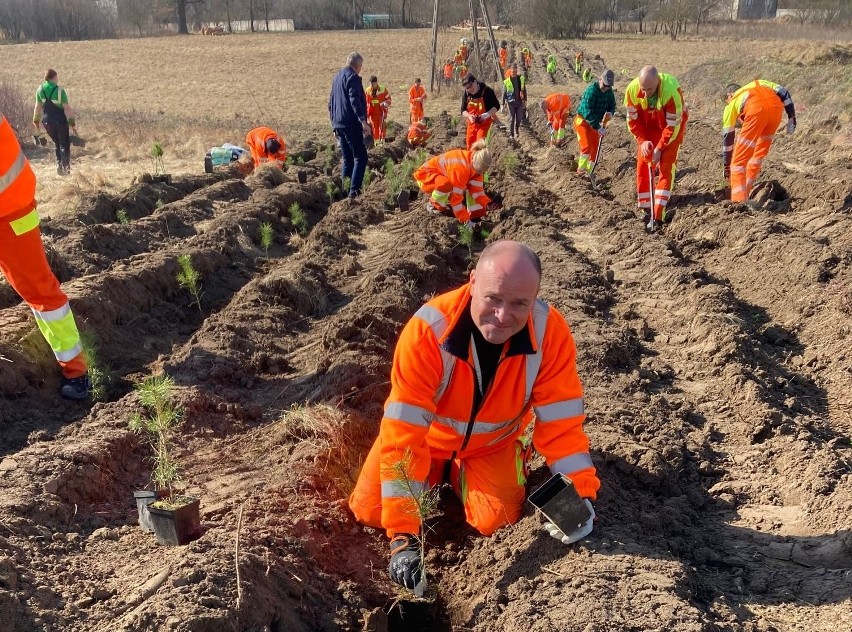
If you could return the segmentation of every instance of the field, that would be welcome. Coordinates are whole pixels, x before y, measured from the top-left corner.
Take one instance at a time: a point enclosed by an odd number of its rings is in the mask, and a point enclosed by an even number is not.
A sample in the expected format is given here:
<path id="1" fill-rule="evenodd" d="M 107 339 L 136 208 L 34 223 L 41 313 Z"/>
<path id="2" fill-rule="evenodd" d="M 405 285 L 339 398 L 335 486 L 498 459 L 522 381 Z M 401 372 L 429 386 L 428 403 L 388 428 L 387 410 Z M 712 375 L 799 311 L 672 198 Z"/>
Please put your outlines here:
<path id="1" fill-rule="evenodd" d="M 635 211 L 634 148 L 621 109 L 604 146 L 597 193 L 571 176 L 566 163 L 576 147 L 549 149 L 543 117 L 535 106 L 516 146 L 498 132 L 491 143 L 497 157 L 488 188 L 504 197 L 504 208 L 489 217 L 490 239 L 511 238 L 526 242 L 543 257 L 542 297 L 565 313 L 577 341 L 593 455 L 602 483 L 594 532 L 568 548 L 547 537 L 533 512 L 487 539 L 466 528 L 458 502 L 445 493 L 428 552 L 438 596 L 419 602 L 397 592 L 387 577 L 387 539 L 355 524 L 343 503 L 378 428 L 396 335 L 424 299 L 462 284 L 484 242 L 464 244 L 455 221 L 427 213 L 419 200 L 407 214 L 386 208 L 388 183 L 380 167 L 409 155 L 403 138 L 371 151 L 372 182 L 358 204 L 336 200 L 339 167 L 331 152 L 325 105 L 332 75 L 353 48 L 365 54 L 364 75 L 377 74 L 396 98 L 391 121 L 406 124 L 405 88 L 415 76 L 427 77 L 427 31 L 173 38 L 0 46 L 0 68 L 29 93 L 47 66 L 55 66 L 80 114 L 80 130 L 87 140 L 66 180 L 55 175 L 51 151 L 27 149 L 38 176 L 46 249 L 82 326 L 111 370 L 103 400 L 91 406 L 63 403 L 56 394 L 59 374 L 28 310 L 6 284 L 0 284 L 0 631 L 423 630 L 757 632 L 852 630 L 852 176 L 852 47 L 828 42 L 593 37 L 580 43 L 513 39 L 512 52 L 529 45 L 535 54 L 530 91 L 534 99 L 558 88 L 578 98 L 584 86 L 568 69 L 579 44 L 595 70 L 616 69 L 619 94 L 642 64 L 652 62 L 680 77 L 692 113 L 679 165 L 675 220 L 664 232 L 647 236 Z M 185 415 L 177 440 L 185 492 L 201 496 L 203 537 L 188 546 L 165 550 L 139 529 L 131 492 L 148 483 L 150 449 L 127 425 L 140 403 L 131 385 L 159 371 L 174 376 Z M 720 86 L 756 75 L 786 84 L 797 103 L 799 130 L 779 136 L 764 166 L 754 208 L 721 200 Z M 262 123 L 280 128 L 309 178 L 300 185 L 293 170 L 201 175 L 203 152 Z M 437 132 L 428 149 L 433 154 L 464 143 L 451 121 L 459 94 L 455 87 L 426 101 Z M 173 185 L 129 183 L 149 166 L 146 155 L 153 140 L 162 140 Z M 203 279 L 200 310 L 176 279 L 178 255 L 189 255 Z M 542 68 L 549 52 L 560 56 L 556 87 Z M 269 222 L 275 235 L 268 253 L 259 245 L 260 224 Z M 532 488 L 548 476 L 541 457 L 533 462 Z M 448 51 L 457 35 L 442 34 L 441 51 Z M 234 545 L 240 543 L 238 592 Z"/>

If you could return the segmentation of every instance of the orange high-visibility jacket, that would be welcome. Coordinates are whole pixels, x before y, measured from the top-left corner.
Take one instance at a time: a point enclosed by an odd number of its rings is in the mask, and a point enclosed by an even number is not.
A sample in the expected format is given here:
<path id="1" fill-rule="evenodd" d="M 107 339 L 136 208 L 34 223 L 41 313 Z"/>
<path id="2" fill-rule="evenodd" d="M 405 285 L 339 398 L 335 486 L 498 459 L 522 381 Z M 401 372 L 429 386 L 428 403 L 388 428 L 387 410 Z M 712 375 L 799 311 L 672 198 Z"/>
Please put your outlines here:
<path id="1" fill-rule="evenodd" d="M 259 127 L 252 130 L 247 134 L 246 143 L 249 147 L 254 161 L 255 167 L 267 162 L 279 161 L 283 164 L 287 159 L 286 145 L 282 136 L 270 128 L 266 127 Z M 272 138 L 278 141 L 280 148 L 275 154 L 269 155 L 266 149 L 266 141 Z"/>
<path id="2" fill-rule="evenodd" d="M 408 141 L 414 146 L 423 145 L 432 135 L 425 123 L 421 120 L 412 123 L 409 128 L 407 136 Z"/>
<path id="3" fill-rule="evenodd" d="M 447 63 L 444 67 L 444 78 L 447 79 L 452 79 L 454 74 L 454 67 L 452 63 Z"/>
<path id="4" fill-rule="evenodd" d="M 34 209 L 36 205 L 35 199 L 36 183 L 35 175 L 18 141 L 13 129 L 4 115 L 0 114 L 0 217 L 9 216 Z"/>
<path id="5" fill-rule="evenodd" d="M 583 390 L 577 373 L 575 344 L 568 325 L 557 310 L 540 300 L 534 302 L 526 327 L 506 342 L 495 375 L 478 408 L 474 410 L 475 363 L 471 333 L 474 326 L 470 313 L 470 284 L 426 302 L 406 325 L 396 346 L 391 377 L 392 390 L 387 400 L 380 429 L 382 497 L 382 524 L 390 533 L 417 533 L 420 525 L 412 496 L 393 476 L 393 466 L 410 453 L 409 473 L 415 490 L 426 486 L 432 460 L 482 456 L 501 449 L 521 436 L 534 418 L 533 446 L 543 456 L 552 472 L 569 475 L 581 496 L 594 499 L 600 485 L 589 451 L 589 441 L 582 427 L 584 421 Z"/>
<path id="6" fill-rule="evenodd" d="M 367 109 L 369 117 L 377 117 L 387 113 L 388 108 L 391 104 L 391 97 L 387 89 L 384 85 L 379 84 L 378 89 L 374 90 L 371 85 L 366 89 Z"/>
<path id="7" fill-rule="evenodd" d="M 413 175 L 414 180 L 423 184 L 424 191 L 429 192 L 433 191 L 435 181 L 444 178 L 452 184 L 449 201 L 452 212 L 458 217 L 460 212 L 464 210 L 467 199 L 467 212 L 472 213 L 486 207 L 492 201 L 484 192 L 483 175 L 477 172 L 472 165 L 472 152 L 465 149 L 457 149 L 448 151 L 425 162 Z"/>
<path id="8" fill-rule="evenodd" d="M 562 128 L 561 127 L 571 106 L 571 100 L 569 95 L 564 93 L 550 93 L 544 100 L 546 104 L 548 120 L 554 129 Z"/>
<path id="9" fill-rule="evenodd" d="M 508 62 L 508 50 L 505 48 L 499 48 L 499 60 L 501 68 L 505 68 Z"/>
<path id="10" fill-rule="evenodd" d="M 659 139 L 654 147 L 662 150 L 677 138 L 681 128 L 687 121 L 688 113 L 680 86 L 674 77 L 666 73 L 659 73 L 660 85 L 656 95 L 647 95 L 641 88 L 638 77 L 631 81 L 626 90 L 624 103 L 627 110 L 628 126 L 631 133 L 640 144 L 645 141 Z"/>
<path id="11" fill-rule="evenodd" d="M 725 166 L 730 166 L 733 152 L 736 126 L 737 120 L 743 121 L 747 117 L 753 116 L 764 110 L 772 110 L 785 109 L 789 119 L 795 120 L 795 106 L 789 92 L 785 87 L 766 80 L 757 79 L 736 91 L 724 109 L 722 125 L 723 143 L 723 158 Z"/>
<path id="12" fill-rule="evenodd" d="M 420 98 L 426 97 L 426 91 L 422 84 L 420 85 L 414 84 L 409 90 L 409 103 L 413 105 L 418 104 L 422 106 L 423 102 Z"/>

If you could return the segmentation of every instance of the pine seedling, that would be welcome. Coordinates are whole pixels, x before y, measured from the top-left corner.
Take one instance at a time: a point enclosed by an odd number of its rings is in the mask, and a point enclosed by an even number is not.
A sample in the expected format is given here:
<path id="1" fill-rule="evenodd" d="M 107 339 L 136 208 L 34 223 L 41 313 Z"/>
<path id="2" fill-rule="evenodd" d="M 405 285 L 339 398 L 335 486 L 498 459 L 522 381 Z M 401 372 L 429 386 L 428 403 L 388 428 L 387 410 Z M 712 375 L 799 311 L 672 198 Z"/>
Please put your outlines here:
<path id="1" fill-rule="evenodd" d="M 180 287 L 189 291 L 193 298 L 193 302 L 198 306 L 199 311 L 202 311 L 200 299 L 201 293 L 200 278 L 200 274 L 193 266 L 191 258 L 188 254 L 178 255 L 178 264 L 180 269 L 176 277 Z"/>
<path id="2" fill-rule="evenodd" d="M 152 145 L 150 153 L 153 167 L 154 175 L 165 174 L 165 169 L 162 157 L 163 157 L 164 151 L 162 145 L 159 141 L 155 141 Z"/>
<path id="3" fill-rule="evenodd" d="M 362 182 L 362 189 L 366 189 L 372 181 L 372 172 L 368 167 L 365 171 L 364 176 Z"/>
<path id="4" fill-rule="evenodd" d="M 260 245 L 264 250 L 266 259 L 269 259 L 268 251 L 273 242 L 274 234 L 274 230 L 272 224 L 269 222 L 265 222 L 260 225 L 259 230 Z"/>
<path id="5" fill-rule="evenodd" d="M 305 163 L 304 157 L 302 155 L 298 155 L 297 157 L 296 155 L 295 161 L 294 161 L 296 165 L 304 165 Z"/>
<path id="6" fill-rule="evenodd" d="M 334 202 L 337 196 L 341 191 L 333 181 L 330 180 L 326 182 L 325 189 L 326 195 L 330 202 Z"/>
<path id="7" fill-rule="evenodd" d="M 467 247 L 471 256 L 472 256 L 472 249 L 474 238 L 474 232 L 471 226 L 460 224 L 458 230 L 459 244 Z"/>
<path id="8" fill-rule="evenodd" d="M 156 209 L 160 209 L 165 205 L 164 201 L 160 198 L 159 197 L 156 201 L 155 205 Z"/>
<path id="9" fill-rule="evenodd" d="M 103 360 L 100 355 L 99 350 L 94 338 L 89 332 L 80 331 L 80 339 L 83 356 L 86 362 L 88 373 L 91 383 L 91 395 L 93 401 L 103 401 L 107 398 L 109 382 L 112 380 L 112 372 L 110 368 Z"/>
<path id="10" fill-rule="evenodd" d="M 342 179 L 342 185 L 341 190 L 345 192 L 349 191 L 351 187 L 351 178 L 349 177 L 345 177 L 343 178 Z"/>
<path id="11" fill-rule="evenodd" d="M 172 395 L 175 384 L 173 379 L 167 376 L 149 376 L 135 386 L 140 402 L 145 409 L 145 413 L 134 413 L 129 422 L 130 429 L 137 433 L 147 433 L 154 452 L 152 459 L 154 464 L 151 478 L 157 490 L 167 490 L 168 498 L 172 498 L 174 484 L 180 480 L 178 465 L 171 453 L 171 433 L 180 421 L 183 413 L 182 409 L 172 402 Z"/>
<path id="12" fill-rule="evenodd" d="M 503 164 L 505 172 L 514 172 L 517 168 L 519 164 L 519 159 L 516 153 L 512 152 L 507 152 L 503 157 Z"/>
<path id="13" fill-rule="evenodd" d="M 125 225 L 130 223 L 130 219 L 128 214 L 125 209 L 119 209 L 116 213 L 116 217 L 119 223 Z"/>
<path id="14" fill-rule="evenodd" d="M 307 234 L 307 219 L 305 213 L 298 202 L 293 202 L 288 209 L 288 213 L 293 226 L 301 236 Z"/>
<path id="15" fill-rule="evenodd" d="M 383 166 L 383 171 L 386 176 L 390 175 L 394 171 L 395 167 L 395 163 L 392 158 L 387 158 Z"/>
<path id="16" fill-rule="evenodd" d="M 418 597 L 423 597 L 427 584 L 426 545 L 429 528 L 425 522 L 438 508 L 440 497 L 440 487 L 428 487 L 414 478 L 412 465 L 413 455 L 410 448 L 406 448 L 400 459 L 391 466 L 383 469 L 384 478 L 392 483 L 405 494 L 409 496 L 414 501 L 408 508 L 409 513 L 418 519 L 421 525 L 420 533 L 415 536 L 420 549 L 421 569 L 421 580 L 414 588 L 414 594 Z"/>
<path id="17" fill-rule="evenodd" d="M 452 116 L 450 119 L 450 128 L 453 129 L 457 127 L 460 121 L 461 116 L 457 115 L 456 116 Z"/>

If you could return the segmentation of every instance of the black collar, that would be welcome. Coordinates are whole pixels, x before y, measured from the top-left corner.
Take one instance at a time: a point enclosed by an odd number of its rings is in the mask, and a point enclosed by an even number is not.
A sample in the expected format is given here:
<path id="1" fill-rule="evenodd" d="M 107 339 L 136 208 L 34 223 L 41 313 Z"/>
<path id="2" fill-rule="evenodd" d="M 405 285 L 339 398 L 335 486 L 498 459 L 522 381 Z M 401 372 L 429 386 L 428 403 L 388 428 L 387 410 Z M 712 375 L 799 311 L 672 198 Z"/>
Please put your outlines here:
<path id="1" fill-rule="evenodd" d="M 442 345 L 443 349 L 464 361 L 468 361 L 469 355 L 469 348 L 472 332 L 475 325 L 470 312 L 471 298 L 459 316 Z M 529 323 L 524 328 L 509 339 L 506 357 L 518 355 L 526 355 L 535 353 Z"/>

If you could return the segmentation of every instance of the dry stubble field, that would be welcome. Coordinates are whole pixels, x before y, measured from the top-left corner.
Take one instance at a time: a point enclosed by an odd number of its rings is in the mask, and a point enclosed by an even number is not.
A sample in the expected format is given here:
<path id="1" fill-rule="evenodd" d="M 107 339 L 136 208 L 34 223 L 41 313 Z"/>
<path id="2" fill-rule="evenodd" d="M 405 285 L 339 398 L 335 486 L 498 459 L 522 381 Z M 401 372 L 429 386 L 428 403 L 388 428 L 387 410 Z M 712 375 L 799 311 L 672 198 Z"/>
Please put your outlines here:
<path id="1" fill-rule="evenodd" d="M 46 243 L 83 328 L 93 336 L 114 373 L 104 403 L 73 408 L 56 400 L 53 364 L 24 306 L 0 285 L 0 365 L 0 631 L 73 630 L 449 630 L 750 632 L 844 630 L 852 628 L 852 467 L 849 339 L 852 334 L 852 160 L 849 152 L 852 49 L 827 43 L 598 37 L 579 42 L 514 41 L 536 52 L 530 78 L 533 97 L 557 89 L 541 68 L 548 52 L 561 57 L 557 84 L 576 98 L 584 86 L 566 70 L 579 43 L 598 73 L 606 64 L 620 72 L 618 88 L 647 60 L 679 75 L 694 113 L 682 154 L 675 220 L 664 233 L 647 237 L 634 213 L 633 146 L 622 122 L 608 136 L 597 195 L 565 173 L 573 148 L 548 149 L 542 117 L 535 110 L 518 146 L 495 134 L 497 161 L 490 187 L 504 196 L 505 208 L 491 219 L 492 238 L 521 238 L 540 252 L 546 269 L 541 294 L 564 312 L 576 335 L 595 462 L 603 479 L 597 528 L 585 542 L 566 549 L 543 535 L 532 512 L 490 540 L 472 535 L 447 497 L 430 546 L 429 560 L 439 589 L 436 601 L 398 603 L 385 575 L 386 539 L 356 526 L 341 505 L 375 429 L 385 396 L 393 339 L 424 298 L 462 283 L 472 259 L 450 219 L 384 209 L 388 182 L 378 173 L 357 207 L 327 199 L 323 159 L 306 142 L 327 143 L 325 104 L 331 76 L 352 48 L 366 55 L 365 75 L 375 72 L 400 96 L 413 76 L 426 74 L 426 31 L 175 38 L 0 47 L 0 65 L 33 90 L 45 66 L 55 66 L 81 112 L 81 129 L 90 141 L 69 182 L 53 175 L 48 153 L 32 155 L 49 218 L 43 225 Z M 202 497 L 203 537 L 187 547 L 166 552 L 136 528 L 130 492 L 148 479 L 147 449 L 126 427 L 138 401 L 129 384 L 159 370 L 175 376 L 186 415 L 178 442 L 186 490 Z M 756 209 L 719 201 L 719 85 L 759 74 L 789 85 L 800 110 L 800 129 L 794 137 L 780 136 L 765 166 Z M 278 126 L 306 162 L 310 182 L 300 186 L 292 173 L 199 175 L 204 150 L 262 123 Z M 175 185 L 125 185 L 146 166 L 144 155 L 153 139 L 164 140 Z M 204 281 L 201 313 L 174 281 L 178 254 L 190 254 Z M 426 104 L 437 123 L 432 153 L 459 145 L 460 139 L 436 110 L 456 107 L 447 95 Z M 237 511 L 245 507 L 241 539 L 242 598 L 237 600 L 233 555 Z M 404 142 L 370 151 L 372 168 L 406 157 Z M 271 222 L 277 237 L 266 258 L 256 239 L 260 222 Z M 297 201 L 306 213 L 307 231 L 299 235 L 287 210 Z M 403 124 L 408 111 L 398 99 L 391 118 Z M 537 460 L 531 482 L 542 482 L 547 472 Z M 119 208 L 129 213 L 129 225 L 116 221 Z M 258 60 L 282 59 L 273 71 Z"/>

